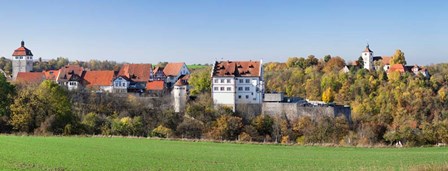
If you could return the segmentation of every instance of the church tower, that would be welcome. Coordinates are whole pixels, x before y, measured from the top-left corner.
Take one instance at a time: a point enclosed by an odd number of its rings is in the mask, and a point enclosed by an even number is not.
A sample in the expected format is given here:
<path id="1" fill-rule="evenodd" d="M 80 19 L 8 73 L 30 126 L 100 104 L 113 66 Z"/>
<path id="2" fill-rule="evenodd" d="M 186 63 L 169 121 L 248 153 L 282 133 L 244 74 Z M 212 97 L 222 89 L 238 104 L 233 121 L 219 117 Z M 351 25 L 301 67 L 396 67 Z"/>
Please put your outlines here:
<path id="1" fill-rule="evenodd" d="M 15 50 L 12 56 L 12 70 L 13 76 L 12 74 L 14 81 L 16 78 L 18 73 L 21 72 L 28 72 L 32 71 L 33 67 L 33 55 L 31 51 L 25 47 L 25 43 L 23 40 L 21 43 L 21 47 Z"/>
<path id="2" fill-rule="evenodd" d="M 364 68 L 368 70 L 372 70 L 373 68 L 373 51 L 369 48 L 369 44 L 368 43 L 365 49 L 362 53 L 362 55 L 361 55 L 364 62 Z"/>

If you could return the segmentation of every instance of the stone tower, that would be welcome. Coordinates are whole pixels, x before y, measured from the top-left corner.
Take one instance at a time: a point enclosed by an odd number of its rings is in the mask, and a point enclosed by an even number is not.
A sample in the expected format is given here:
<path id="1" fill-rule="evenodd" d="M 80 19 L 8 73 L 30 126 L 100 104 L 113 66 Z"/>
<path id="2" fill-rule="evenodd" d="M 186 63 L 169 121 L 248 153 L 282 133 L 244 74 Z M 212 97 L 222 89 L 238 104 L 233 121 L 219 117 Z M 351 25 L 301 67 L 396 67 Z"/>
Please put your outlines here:
<path id="1" fill-rule="evenodd" d="M 18 73 L 21 72 L 28 72 L 32 71 L 33 67 L 33 55 L 31 51 L 25 47 L 25 43 L 23 40 L 21 43 L 21 47 L 15 50 L 12 56 L 12 74 L 14 81 L 16 78 Z"/>
<path id="2" fill-rule="evenodd" d="M 371 51 L 370 47 L 369 49 L 369 45 L 368 43 L 365 49 L 362 53 L 362 55 L 361 55 L 364 62 L 364 68 L 368 70 L 372 70 L 373 68 L 373 51 Z"/>

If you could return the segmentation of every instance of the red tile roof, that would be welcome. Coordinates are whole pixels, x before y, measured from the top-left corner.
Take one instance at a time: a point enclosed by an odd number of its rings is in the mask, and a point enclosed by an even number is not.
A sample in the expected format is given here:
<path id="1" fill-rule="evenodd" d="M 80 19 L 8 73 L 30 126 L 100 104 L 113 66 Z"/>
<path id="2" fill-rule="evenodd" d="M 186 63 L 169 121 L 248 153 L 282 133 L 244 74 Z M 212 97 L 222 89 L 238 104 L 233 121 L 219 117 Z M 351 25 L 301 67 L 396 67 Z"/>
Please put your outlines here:
<path id="1" fill-rule="evenodd" d="M 155 90 L 160 91 L 164 89 L 164 81 L 153 81 L 151 82 L 147 82 L 146 85 L 146 90 Z"/>
<path id="2" fill-rule="evenodd" d="M 405 72 L 405 68 L 404 65 L 400 64 L 393 64 L 395 65 L 391 65 L 388 71 L 389 72 L 393 72 L 397 71 L 398 72 L 403 73 Z"/>
<path id="3" fill-rule="evenodd" d="M 16 79 L 16 82 L 24 84 L 39 84 L 46 79 L 44 73 L 40 72 L 18 72 Z"/>
<path id="4" fill-rule="evenodd" d="M 182 62 L 180 63 L 168 63 L 163 69 L 164 74 L 167 76 L 177 76 L 181 70 L 182 66 L 183 66 L 186 64 Z"/>
<path id="5" fill-rule="evenodd" d="M 63 67 L 62 67 L 59 71 L 57 79 L 58 81 L 60 80 L 65 81 L 69 79 L 70 79 L 73 74 L 80 76 L 82 76 L 82 72 L 84 71 L 84 68 L 78 65 L 67 65 Z"/>
<path id="6" fill-rule="evenodd" d="M 150 80 L 150 77 L 152 69 L 152 65 L 150 64 L 124 64 L 121 68 L 118 74 L 120 76 L 125 76 L 137 82 L 146 82 Z"/>
<path id="7" fill-rule="evenodd" d="M 59 70 L 50 70 L 46 71 L 43 71 L 44 76 L 45 74 L 45 79 L 49 80 L 56 81 L 57 75 L 58 77 Z"/>
<path id="8" fill-rule="evenodd" d="M 260 77 L 260 68 L 262 67 L 260 61 L 220 61 L 215 63 L 213 70 L 213 76 L 235 76 L 239 77 L 243 76 L 254 77 Z"/>
<path id="9" fill-rule="evenodd" d="M 33 56 L 32 52 L 24 46 L 25 44 L 23 40 L 21 43 L 21 47 L 20 47 L 14 51 L 13 55 L 11 56 Z"/>
<path id="10" fill-rule="evenodd" d="M 392 57 L 386 56 L 382 56 L 382 63 L 385 65 L 390 65 L 390 61 Z"/>
<path id="11" fill-rule="evenodd" d="M 112 85 L 112 81 L 114 77 L 114 71 L 86 71 L 83 77 L 83 78 L 87 87 L 98 86 L 110 86 Z"/>

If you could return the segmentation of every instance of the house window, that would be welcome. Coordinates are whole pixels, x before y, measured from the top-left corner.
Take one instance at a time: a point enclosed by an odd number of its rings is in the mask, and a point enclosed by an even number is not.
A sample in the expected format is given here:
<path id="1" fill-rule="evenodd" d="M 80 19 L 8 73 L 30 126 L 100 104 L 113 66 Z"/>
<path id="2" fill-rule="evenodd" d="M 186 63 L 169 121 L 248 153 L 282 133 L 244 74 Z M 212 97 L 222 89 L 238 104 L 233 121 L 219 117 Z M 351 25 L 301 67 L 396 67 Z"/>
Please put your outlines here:
<path id="1" fill-rule="evenodd" d="M 231 79 L 227 79 L 227 83 L 231 83 Z"/>
<path id="2" fill-rule="evenodd" d="M 218 79 L 215 79 L 214 82 L 217 83 L 218 83 Z"/>
<path id="3" fill-rule="evenodd" d="M 220 87 L 220 90 L 223 91 L 224 91 L 224 87 Z"/>
<path id="4" fill-rule="evenodd" d="M 245 79 L 246 84 L 247 83 L 250 83 L 250 79 Z"/>
<path id="5" fill-rule="evenodd" d="M 246 99 L 249 99 L 249 95 L 246 95 Z"/>
<path id="6" fill-rule="evenodd" d="M 115 83 L 115 86 L 118 87 L 119 85 L 119 83 Z"/>
<path id="7" fill-rule="evenodd" d="M 214 91 L 218 91 L 218 87 L 214 87 Z"/>
<path id="8" fill-rule="evenodd" d="M 243 90 L 243 87 L 238 87 L 238 90 L 241 91 Z"/>
<path id="9" fill-rule="evenodd" d="M 231 87 L 227 87 L 227 91 L 231 91 Z"/>
<path id="10" fill-rule="evenodd" d="M 241 79 L 240 78 L 239 83 L 243 83 L 243 79 Z"/>
<path id="11" fill-rule="evenodd" d="M 241 99 L 241 95 L 239 95 L 238 98 Z"/>
<path id="12" fill-rule="evenodd" d="M 219 82 L 224 83 L 224 79 L 220 79 L 222 80 Z"/>
<path id="13" fill-rule="evenodd" d="M 245 87 L 245 91 L 250 91 L 250 87 Z"/>

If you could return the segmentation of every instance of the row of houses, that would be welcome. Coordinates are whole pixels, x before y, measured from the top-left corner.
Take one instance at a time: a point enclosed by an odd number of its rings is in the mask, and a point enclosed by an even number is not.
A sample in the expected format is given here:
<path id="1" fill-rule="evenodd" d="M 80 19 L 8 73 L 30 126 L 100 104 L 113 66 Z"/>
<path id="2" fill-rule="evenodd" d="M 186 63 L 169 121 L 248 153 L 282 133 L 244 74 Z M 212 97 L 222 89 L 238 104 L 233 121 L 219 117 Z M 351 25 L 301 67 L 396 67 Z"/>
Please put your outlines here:
<path id="1" fill-rule="evenodd" d="M 154 71 L 151 64 L 125 64 L 117 71 L 109 70 L 95 71 L 91 71 L 78 65 L 67 65 L 57 70 L 51 70 L 40 72 L 18 72 L 15 82 L 20 83 L 26 83 L 28 84 L 39 83 L 45 80 L 50 80 L 54 81 L 60 85 L 67 87 L 68 90 L 74 90 L 83 87 L 99 92 L 120 93 L 147 93 L 154 96 L 160 96 L 169 92 L 173 89 L 174 85 L 178 82 L 178 84 L 188 84 L 188 80 L 190 72 L 185 63 L 169 63 L 164 67 L 157 67 Z"/>

